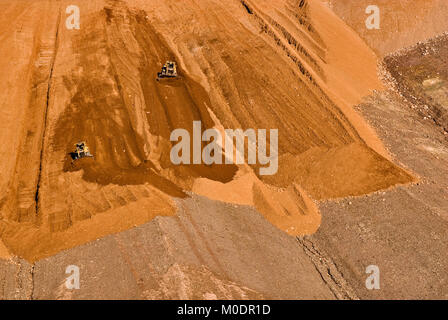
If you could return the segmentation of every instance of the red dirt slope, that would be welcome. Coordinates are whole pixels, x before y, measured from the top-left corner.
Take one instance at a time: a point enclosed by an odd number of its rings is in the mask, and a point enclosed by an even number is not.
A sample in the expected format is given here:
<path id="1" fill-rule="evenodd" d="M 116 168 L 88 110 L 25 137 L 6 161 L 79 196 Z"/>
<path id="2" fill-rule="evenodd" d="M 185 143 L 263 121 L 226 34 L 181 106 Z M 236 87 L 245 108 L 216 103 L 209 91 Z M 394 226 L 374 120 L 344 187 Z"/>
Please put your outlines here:
<path id="1" fill-rule="evenodd" d="M 322 3 L 290 0 L 231 1 L 224 3 L 217 1 L 98 1 L 81 2 L 82 25 L 80 30 L 66 30 L 65 25 L 65 9 L 70 1 L 10 1 L 2 4 L 3 30 L 0 48 L 0 69 L 10 71 L 0 74 L 2 82 L 8 84 L 0 94 L 2 118 L 0 137 L 9 143 L 1 145 L 0 237 L 10 251 L 29 260 L 36 260 L 83 243 L 147 222 L 157 215 L 174 215 L 177 209 L 171 199 L 186 197 L 189 190 L 219 200 L 253 205 L 274 225 L 293 235 L 314 233 L 320 225 L 320 216 L 312 200 L 363 194 L 414 180 L 410 174 L 393 164 L 376 136 L 350 107 L 371 91 L 382 87 L 376 76 L 376 58 L 371 50 Z M 205 128 L 279 129 L 279 173 L 273 176 L 258 176 L 257 167 L 228 165 L 216 166 L 197 165 L 176 167 L 169 161 L 169 133 L 176 128 L 191 130 L 193 120 L 201 120 Z M 177 60 L 182 78 L 173 82 L 156 82 L 155 75 L 167 59 Z M 67 154 L 78 140 L 86 140 L 96 158 L 71 164 Z"/>

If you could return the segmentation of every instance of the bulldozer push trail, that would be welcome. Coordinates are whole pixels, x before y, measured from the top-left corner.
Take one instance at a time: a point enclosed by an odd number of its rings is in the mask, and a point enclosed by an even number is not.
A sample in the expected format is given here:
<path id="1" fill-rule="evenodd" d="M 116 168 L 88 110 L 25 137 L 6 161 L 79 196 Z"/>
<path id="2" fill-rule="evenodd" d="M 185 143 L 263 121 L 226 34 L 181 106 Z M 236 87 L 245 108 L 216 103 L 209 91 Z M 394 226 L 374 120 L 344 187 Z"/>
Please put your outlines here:
<path id="1" fill-rule="evenodd" d="M 367 4 L 350 0 L 186 0 L 162 0 L 0 1 L 0 71 L 3 87 L 0 91 L 0 212 L 0 298 L 59 299 L 63 298 L 208 299 L 267 299 L 446 298 L 447 278 L 441 275 L 448 262 L 439 252 L 447 252 L 447 164 L 446 139 L 438 124 L 446 122 L 444 108 L 447 80 L 443 67 L 445 38 L 425 42 L 448 28 L 441 17 L 448 9 L 442 0 L 378 2 L 382 12 L 382 31 L 363 29 Z M 422 20 L 411 20 L 413 35 L 401 28 L 395 33 L 392 11 L 407 12 L 414 5 Z M 384 269 L 384 290 L 365 291 L 366 266 L 374 264 Z M 63 284 L 66 269 L 70 265 L 80 266 L 81 289 L 69 292 Z M 407 263 L 426 272 L 412 284 L 404 281 Z M 244 134 L 227 145 L 218 139 L 228 132 Z M 172 161 L 171 152 L 181 142 L 183 161 Z M 79 28 L 68 28 L 67 18 L 79 12 Z M 423 100 L 429 107 L 418 113 L 407 104 Z M 275 170 L 262 175 L 268 164 L 257 161 L 261 154 Z M 421 251 L 408 245 L 417 236 L 421 239 Z M 178 131 L 194 143 L 171 138 Z M 434 123 L 420 122 L 420 115 L 434 117 Z M 256 144 L 251 144 L 251 133 L 258 133 Z M 221 151 L 221 161 L 209 161 Z M 422 47 L 403 49 L 420 41 Z M 419 54 L 429 47 L 424 59 Z"/>

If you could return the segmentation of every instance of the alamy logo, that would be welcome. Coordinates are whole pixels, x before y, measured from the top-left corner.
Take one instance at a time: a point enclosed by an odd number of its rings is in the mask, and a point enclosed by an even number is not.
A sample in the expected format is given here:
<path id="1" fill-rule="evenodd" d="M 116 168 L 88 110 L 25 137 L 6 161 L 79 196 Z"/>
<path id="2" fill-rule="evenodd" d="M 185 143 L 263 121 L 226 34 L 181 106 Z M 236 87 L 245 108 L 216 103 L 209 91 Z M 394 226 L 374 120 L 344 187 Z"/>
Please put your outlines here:
<path id="1" fill-rule="evenodd" d="M 369 5 L 366 9 L 366 14 L 370 14 L 369 15 L 365 22 L 367 29 L 371 30 L 376 29 L 380 29 L 380 10 L 378 6 L 374 5 Z"/>
<path id="2" fill-rule="evenodd" d="M 66 22 L 66 28 L 69 30 L 77 29 L 78 31 L 80 28 L 80 10 L 78 6 L 74 5 L 71 5 L 66 8 L 66 14 L 70 14 L 71 15 L 67 17 Z"/>
<path id="3" fill-rule="evenodd" d="M 259 164 L 265 166 L 259 169 L 259 175 L 273 175 L 277 173 L 278 169 L 278 129 L 270 129 L 269 140 L 269 157 L 267 154 L 267 129 L 248 129 L 244 131 L 241 129 L 224 129 L 224 137 L 218 129 L 207 129 L 202 134 L 202 126 L 201 121 L 193 121 L 193 144 L 191 149 L 191 141 L 190 133 L 185 129 L 176 129 L 171 133 L 170 140 L 178 143 L 172 147 L 170 154 L 171 162 L 176 165 L 185 164 L 191 164 L 191 150 L 193 151 L 193 164 L 205 164 L 209 165 L 214 164 L 244 164 L 246 158 L 245 153 L 245 143 L 247 139 L 247 162 L 252 165 Z M 205 146 L 202 150 L 202 142 L 210 142 Z"/>
<path id="4" fill-rule="evenodd" d="M 378 266 L 374 265 L 369 265 L 366 269 L 366 274 L 369 274 L 365 282 L 367 290 L 374 290 L 372 289 L 379 290 L 380 288 L 380 270 Z"/>
<path id="5" fill-rule="evenodd" d="M 80 270 L 78 266 L 74 265 L 69 265 L 66 269 L 66 274 L 70 274 L 70 276 L 66 278 L 65 285 L 67 289 L 80 289 Z"/>

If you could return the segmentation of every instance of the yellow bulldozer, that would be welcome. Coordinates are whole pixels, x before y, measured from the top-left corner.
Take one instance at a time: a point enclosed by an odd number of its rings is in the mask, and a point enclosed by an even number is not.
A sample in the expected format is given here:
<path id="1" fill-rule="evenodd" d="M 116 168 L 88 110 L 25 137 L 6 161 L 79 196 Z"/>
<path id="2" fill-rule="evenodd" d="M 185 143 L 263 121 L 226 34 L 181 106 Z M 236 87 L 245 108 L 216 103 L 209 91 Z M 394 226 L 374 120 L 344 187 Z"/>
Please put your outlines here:
<path id="1" fill-rule="evenodd" d="M 93 156 L 90 152 L 88 147 L 85 141 L 82 141 L 75 144 L 75 146 L 76 147 L 75 151 L 70 153 L 71 156 L 73 160 L 76 160 L 87 157 L 93 157 Z"/>
<path id="2" fill-rule="evenodd" d="M 176 62 L 172 61 L 167 61 L 163 66 L 161 72 L 160 71 L 157 75 L 157 80 L 159 80 L 165 78 L 176 78 L 178 75 L 177 71 L 177 67 Z"/>

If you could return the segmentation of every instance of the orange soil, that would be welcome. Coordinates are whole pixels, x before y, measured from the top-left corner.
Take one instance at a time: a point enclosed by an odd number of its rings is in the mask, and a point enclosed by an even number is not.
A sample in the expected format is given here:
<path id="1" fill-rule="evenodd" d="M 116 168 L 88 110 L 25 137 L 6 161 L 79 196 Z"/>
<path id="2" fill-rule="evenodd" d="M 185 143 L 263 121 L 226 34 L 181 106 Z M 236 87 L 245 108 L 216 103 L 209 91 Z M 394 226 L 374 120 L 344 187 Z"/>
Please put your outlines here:
<path id="1" fill-rule="evenodd" d="M 321 217 L 316 205 L 308 195 L 298 185 L 293 184 L 285 190 L 281 190 L 269 186 L 260 182 L 253 173 L 247 173 L 236 178 L 231 182 L 225 184 L 207 179 L 197 179 L 192 190 L 193 192 L 207 197 L 211 199 L 237 204 L 254 206 L 269 222 L 283 230 L 289 234 L 294 235 L 312 234 L 320 227 Z"/>
<path id="2" fill-rule="evenodd" d="M 147 222 L 157 215 L 174 215 L 176 210 L 171 198 L 186 197 L 185 191 L 192 191 L 218 200 L 255 206 L 266 219 L 291 235 L 315 233 L 320 223 L 320 216 L 313 200 L 364 194 L 414 180 L 411 176 L 390 161 L 382 144 L 360 116 L 352 110 L 352 105 L 381 85 L 376 76 L 376 58 L 372 51 L 322 3 L 291 0 L 231 1 L 224 3 L 209 0 L 165 1 L 97 1 L 81 2 L 82 22 L 81 30 L 66 30 L 65 25 L 65 8 L 69 1 L 17 2 L 2 4 L 11 23 L 0 28 L 11 32 L 3 34 L 0 49 L 0 69 L 12 71 L 0 74 L 0 80 L 8 85 L 0 94 L 3 104 L 0 137 L 10 144 L 0 146 L 2 157 L 0 187 L 0 237 L 11 252 L 31 260 L 36 260 L 85 242 Z M 279 173 L 274 176 L 257 176 L 256 166 L 217 165 L 173 166 L 169 159 L 171 131 L 176 128 L 192 129 L 192 120 L 201 120 L 205 128 L 279 129 Z M 154 76 L 168 58 L 178 61 L 180 80 L 156 82 Z M 86 140 L 95 157 L 72 164 L 67 155 L 78 140 Z"/>
<path id="3" fill-rule="evenodd" d="M 8 259 L 10 256 L 9 252 L 6 247 L 3 243 L 4 242 L 0 241 L 0 258 L 4 259 Z"/>

